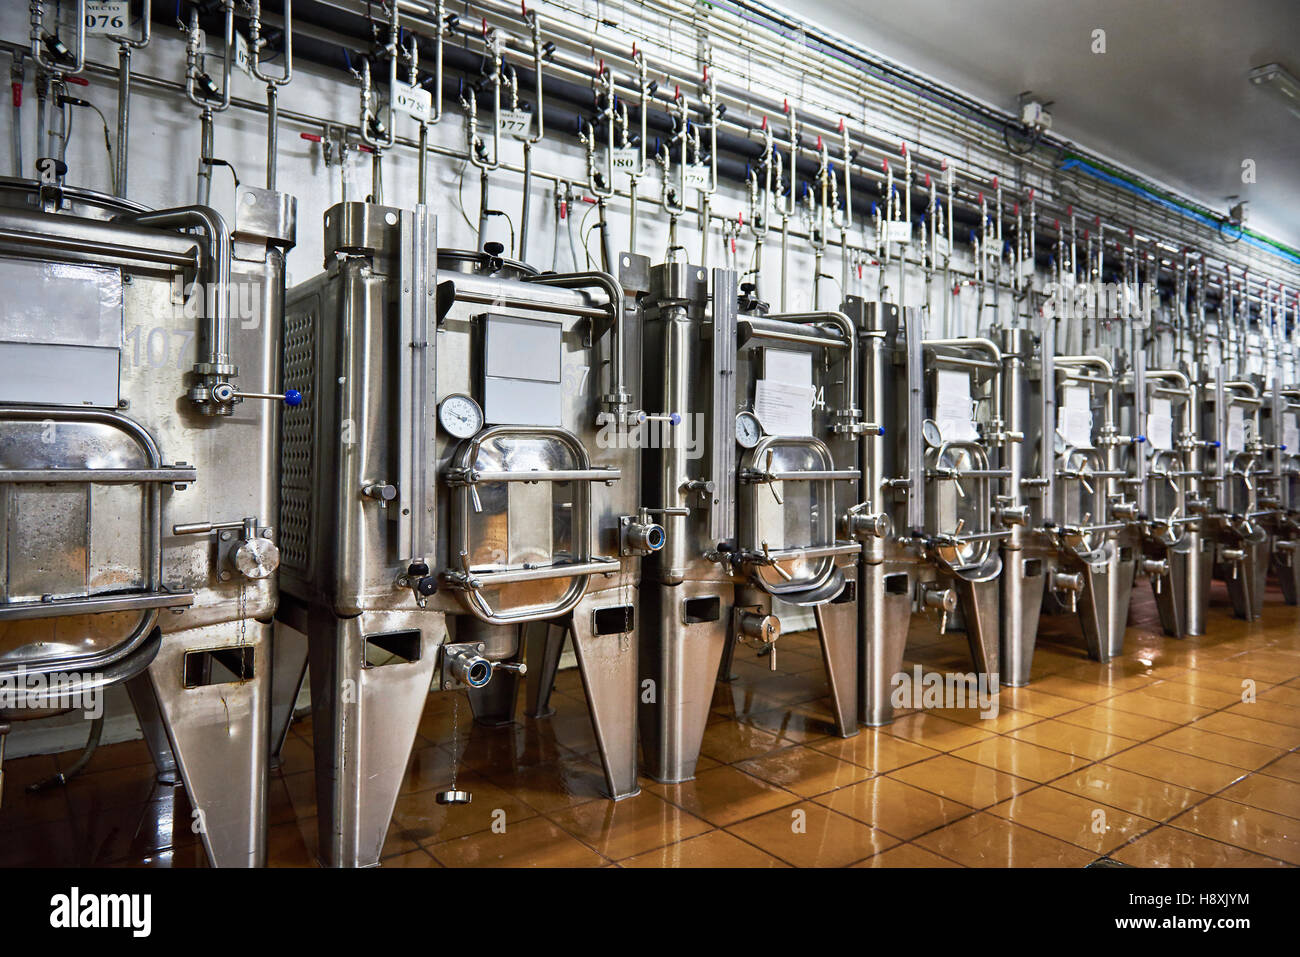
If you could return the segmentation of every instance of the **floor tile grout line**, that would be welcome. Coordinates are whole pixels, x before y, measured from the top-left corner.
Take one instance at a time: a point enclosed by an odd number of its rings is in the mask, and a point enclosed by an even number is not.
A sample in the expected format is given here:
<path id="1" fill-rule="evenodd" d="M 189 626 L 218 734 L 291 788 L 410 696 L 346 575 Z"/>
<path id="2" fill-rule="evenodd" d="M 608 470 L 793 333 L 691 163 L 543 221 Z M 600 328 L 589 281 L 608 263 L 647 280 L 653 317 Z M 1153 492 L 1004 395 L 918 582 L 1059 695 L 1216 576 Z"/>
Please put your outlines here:
<path id="1" fill-rule="evenodd" d="M 1130 746 L 1115 752 L 1095 758 L 1085 755 L 1080 755 L 1072 751 L 1062 750 L 1023 739 L 1011 737 L 1016 733 L 1028 728 L 1038 725 L 1045 721 L 1060 720 L 1088 707 L 1099 706 L 1131 692 L 1150 691 L 1148 687 L 1129 687 L 1115 690 L 1111 685 L 1106 687 L 1111 693 L 1097 699 L 1080 701 L 1076 699 L 1070 699 L 1068 695 L 1053 695 L 1061 698 L 1074 701 L 1077 706 L 1052 715 L 1040 715 L 1026 710 L 1025 715 L 1032 719 L 1016 728 L 1010 728 L 1003 730 L 986 731 L 984 741 L 994 740 L 998 737 L 1003 737 L 1036 747 L 1040 747 L 1079 759 L 1085 762 L 1063 774 L 1042 782 L 1019 778 L 1030 782 L 1030 787 L 1020 794 L 1029 794 L 1044 787 L 1053 787 L 1072 775 L 1103 763 L 1120 754 L 1144 744 L 1149 744 L 1162 750 L 1166 750 L 1173 754 L 1201 757 L 1190 752 L 1183 752 L 1170 748 L 1166 748 L 1154 743 L 1162 738 L 1172 734 L 1181 729 L 1190 727 L 1208 734 L 1217 734 L 1221 737 L 1246 742 L 1252 742 L 1252 738 L 1238 737 L 1236 734 L 1195 726 L 1215 714 L 1228 712 L 1239 703 L 1235 701 L 1212 707 L 1207 711 L 1187 721 L 1175 722 L 1165 722 L 1173 725 L 1168 730 L 1158 733 L 1152 738 L 1134 741 Z M 889 775 L 893 772 L 929 760 L 939 754 L 944 754 L 954 757 L 958 760 L 967 760 L 954 753 L 979 742 L 973 742 L 963 745 L 953 745 L 947 748 L 937 748 L 914 739 L 891 734 L 887 729 L 883 732 L 901 741 L 920 747 L 932 748 L 937 754 L 913 762 L 907 763 L 891 770 L 883 772 L 865 765 L 860 765 L 852 760 L 845 762 L 856 766 L 867 772 L 869 776 L 862 781 L 841 785 L 837 785 L 816 795 L 804 795 L 794 794 L 797 803 L 802 802 L 812 802 L 817 803 L 817 799 L 834 793 L 847 787 Z M 1277 778 L 1267 774 L 1267 769 L 1297 749 L 1279 749 L 1280 753 L 1271 758 L 1263 765 L 1258 768 L 1250 769 L 1239 769 L 1231 765 L 1225 765 L 1236 770 L 1243 770 L 1240 775 L 1211 793 L 1200 792 L 1193 788 L 1185 789 L 1204 796 L 1188 807 L 1177 812 L 1174 817 L 1181 817 L 1193 809 L 1202 805 L 1212 797 L 1238 804 L 1245 807 L 1268 813 L 1276 813 L 1267 808 L 1259 808 L 1254 805 L 1225 796 L 1228 790 L 1256 775 L 1264 775 L 1273 780 L 1287 780 L 1283 778 Z M 815 736 L 802 741 L 792 740 L 785 735 L 789 732 L 788 726 L 783 727 L 781 731 L 771 732 L 749 723 L 745 718 L 752 717 L 754 713 L 743 716 L 727 715 L 720 715 L 720 717 L 772 734 L 777 740 L 784 742 L 783 746 L 767 753 L 778 753 L 800 747 L 804 747 L 810 750 L 818 750 L 815 745 L 835 740 L 825 736 Z M 1247 660 L 1247 656 L 1254 653 L 1266 653 L 1281 654 L 1285 652 L 1276 650 L 1285 648 L 1277 638 L 1267 638 L 1263 635 L 1251 635 L 1246 638 L 1252 645 L 1235 650 L 1222 658 L 1211 659 L 1211 661 L 1232 661 L 1241 658 L 1244 664 Z M 1171 675 L 1165 674 L 1153 680 L 1153 687 L 1164 683 L 1186 678 L 1197 672 L 1208 672 L 1213 670 L 1212 665 L 1200 664 L 1191 664 L 1184 666 L 1171 662 L 1164 665 L 1156 666 L 1164 669 L 1177 668 L 1177 673 Z M 1062 673 L 1078 667 L 1077 663 L 1069 662 L 1057 662 L 1052 666 L 1053 670 L 1043 672 L 1036 680 L 1057 676 L 1069 681 L 1084 684 L 1088 683 L 1087 679 L 1074 674 Z M 520 801 L 524 806 L 529 808 L 538 816 L 552 823 L 568 834 L 567 830 L 550 816 L 554 813 L 559 813 L 559 808 L 548 811 L 530 804 L 521 797 Z M 1295 681 L 1300 680 L 1300 676 L 1294 676 L 1280 682 L 1273 679 L 1260 683 L 1265 685 L 1265 691 L 1278 687 L 1295 687 Z M 963 820 L 976 814 L 983 813 L 1021 795 L 1016 795 L 1011 798 L 1000 801 L 981 809 L 974 809 L 954 821 Z M 1278 860 L 1283 863 L 1280 859 L 1228 842 L 1221 843 L 1269 860 Z M 802 705 L 816 700 L 825 695 L 814 695 L 813 697 L 787 703 L 788 713 L 793 713 L 794 709 Z M 1254 716 L 1237 711 L 1231 713 L 1235 715 L 1269 723 L 1282 727 L 1291 727 L 1287 724 L 1266 718 L 1254 718 Z M 747 758 L 737 758 L 731 761 L 720 762 L 719 766 L 735 766 L 744 762 L 759 759 L 765 755 L 754 755 Z M 1185 833 L 1197 834 L 1197 832 L 1191 831 L 1173 824 L 1157 822 L 1157 826 L 1149 829 L 1141 834 L 1148 834 L 1160 827 L 1170 827 Z M 1222 641 L 1210 643 L 1205 647 L 1226 650 L 1231 643 L 1231 639 L 1226 639 Z M 873 828 L 887 835 L 887 833 L 870 822 L 862 822 L 850 815 L 845 815 L 830 808 L 832 813 L 836 813 Z M 588 755 L 566 745 L 560 745 L 557 741 L 556 746 L 562 750 L 567 751 L 585 759 Z M 68 819 L 71 824 L 72 812 L 72 803 L 70 795 L 65 791 L 64 805 L 68 810 Z M 1105 732 L 1096 732 L 1095 728 L 1087 727 L 1080 725 L 1073 725 L 1088 731 L 1106 734 L 1111 737 L 1127 740 L 1123 735 L 1116 735 Z M 755 775 L 749 775 L 780 791 L 789 791 Z M 1000 774 L 1008 774 L 993 766 L 980 764 L 970 760 L 968 763 L 991 769 Z M 412 850 L 423 850 L 432 857 L 432 853 L 428 846 L 423 846 L 416 840 L 416 847 Z M 1129 772 L 1159 783 L 1161 779 L 1136 772 Z M 171 848 L 168 848 L 155 848 L 150 851 L 150 855 L 157 855 Z M 295 729 L 295 734 L 310 745 L 310 739 Z M 1169 698 L 1170 701 L 1187 704 L 1197 708 L 1196 702 L 1181 702 L 1176 698 Z M 774 813 L 782 808 L 789 808 L 789 803 L 764 813 Z M 792 675 L 812 673 L 815 669 L 806 669 L 802 672 L 792 673 Z M 974 728 L 979 725 L 960 722 L 954 722 L 961 725 Z M 1146 717 L 1153 721 L 1162 720 L 1141 715 L 1140 713 L 1132 713 L 1136 717 Z M 548 762 L 544 761 L 529 767 L 544 767 Z M 1200 758 L 1214 763 L 1223 764 L 1210 758 Z M 834 755 L 829 755 L 835 760 L 846 760 Z M 585 844 L 577 835 L 570 835 L 580 842 Z M 750 818 L 746 818 L 727 826 L 741 823 Z M 435 746 L 438 742 L 434 739 L 428 739 Z M 737 767 L 743 774 L 749 774 L 744 769 Z M 1052 695 L 1052 691 L 1043 691 L 1047 695 Z M 774 712 L 779 709 L 767 709 Z M 913 843 L 905 840 L 904 844 Z M 1252 644 L 1255 642 L 1262 642 L 1262 644 Z M 120 769 L 103 769 L 107 771 Z M 598 856 L 605 857 L 597 851 Z M 1185 679 L 1182 684 L 1189 683 Z M 1139 818 L 1143 815 L 1134 814 Z M 689 813 L 689 809 L 682 808 Z M 1028 830 L 1037 830 L 1032 827 Z M 302 823 L 300 818 L 297 823 Z M 1211 840 L 1215 838 L 1205 838 Z"/>
<path id="2" fill-rule="evenodd" d="M 958 760 L 962 760 L 982 768 L 986 768 L 995 772 L 1019 779 L 1019 780 L 1032 781 L 1032 786 L 1021 792 L 1014 794 L 1008 798 L 993 803 L 983 808 L 978 808 L 974 809 L 973 814 L 965 815 L 962 817 L 935 828 L 916 837 L 920 837 L 956 823 L 961 820 L 967 819 L 975 814 L 988 812 L 992 808 L 1009 800 L 1013 800 L 1040 788 L 1049 786 L 1066 778 L 1086 770 L 1089 768 L 1103 763 L 1110 758 L 1116 755 L 1132 749 L 1148 742 L 1139 741 L 1134 743 L 1130 748 L 1125 748 L 1101 759 L 1091 760 L 1084 764 L 1074 768 L 1054 778 L 1041 782 L 1034 782 L 1030 779 L 1004 771 L 998 768 L 987 765 L 983 765 L 954 754 L 950 752 L 944 752 L 945 754 Z M 1061 840 L 1060 838 L 1046 833 L 1030 826 L 1013 820 L 1005 819 L 1003 820 L 1009 820 L 1009 823 L 1018 824 L 1036 833 L 1043 834 L 1056 840 Z M 950 800 L 952 799 L 946 797 L 920 785 L 912 785 L 944 799 Z M 1239 782 L 1254 772 L 1245 772 L 1242 776 L 1236 779 L 1224 788 L 1230 787 Z M 1157 829 L 1161 826 L 1172 826 L 1165 822 L 1158 822 L 1155 828 L 1152 828 L 1142 834 L 1149 833 Z M 1128 845 L 1133 840 L 1142 835 L 1138 835 L 1134 838 L 1110 852 L 1106 852 L 1107 854 L 1116 852 L 1123 847 Z M 1114 807 L 1111 805 L 1105 805 L 1104 802 L 1097 802 L 1104 805 L 1111 807 L 1115 810 L 1124 813 L 1133 814 L 1121 808 Z M 1191 808 L 1180 810 L 1174 817 L 1180 816 Z M 1079 845 L 1073 842 L 1066 841 L 1065 843 L 1071 844 L 1073 846 L 1080 847 L 1083 845 Z M 1146 775 L 1141 775 L 1150 779 L 1159 781 L 1162 779 L 1152 778 Z M 1247 848 L 1239 848 L 1251 853 L 1256 853 Z M 1143 820 L 1151 820 L 1140 815 L 1135 815 L 1133 816 L 1142 817 Z M 1188 789 L 1204 794 L 1206 792 L 1201 792 L 1197 789 Z M 1174 782 L 1169 782 L 1161 781 L 1161 783 L 1171 784 Z M 1206 796 L 1207 800 L 1212 795 L 1207 794 Z M 1082 848 L 1085 850 L 1094 850 L 1090 848 Z M 1180 725 L 1177 727 L 1184 727 L 1189 725 Z M 923 760 L 930 760 L 928 757 Z M 1268 855 L 1259 855 L 1263 857 Z M 1067 753 L 1065 752 L 1056 752 L 1059 753 Z M 1230 846 L 1238 846 L 1236 845 L 1227 845 Z M 1176 753 L 1180 752 L 1172 752 Z M 1130 772 L 1134 773 L 1138 772 Z M 902 782 L 906 783 L 910 782 Z"/>
<path id="3" fill-rule="evenodd" d="M 1119 848 L 1115 849 L 1117 851 L 1134 843 L 1139 839 L 1155 832 L 1161 827 L 1170 827 L 1185 833 L 1189 833 L 1208 840 L 1213 840 L 1226 846 L 1231 847 L 1257 855 L 1266 859 L 1278 861 L 1282 863 L 1286 863 L 1290 866 L 1298 866 L 1284 861 L 1271 855 L 1264 854 L 1251 848 L 1210 837 L 1207 835 L 1181 827 L 1173 823 L 1176 819 L 1184 816 L 1192 810 L 1204 804 L 1210 800 L 1218 797 L 1229 788 L 1233 787 L 1242 782 L 1257 772 L 1248 772 L 1240 778 L 1238 778 L 1214 792 L 1202 792 L 1197 789 L 1187 789 L 1203 795 L 1201 799 L 1196 801 L 1188 807 L 1182 809 L 1176 813 L 1166 821 L 1157 824 L 1157 826 L 1146 831 L 1141 834 L 1136 835 Z M 1251 807 L 1253 806 L 1244 804 L 1241 806 Z"/>

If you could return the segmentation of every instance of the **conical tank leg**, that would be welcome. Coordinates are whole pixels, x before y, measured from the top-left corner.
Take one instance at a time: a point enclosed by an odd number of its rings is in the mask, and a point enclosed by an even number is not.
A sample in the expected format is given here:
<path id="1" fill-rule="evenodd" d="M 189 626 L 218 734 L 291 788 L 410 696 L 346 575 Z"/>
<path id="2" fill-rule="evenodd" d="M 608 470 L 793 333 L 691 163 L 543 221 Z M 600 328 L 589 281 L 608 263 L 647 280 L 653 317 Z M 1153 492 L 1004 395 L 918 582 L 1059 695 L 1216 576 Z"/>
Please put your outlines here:
<path id="1" fill-rule="evenodd" d="M 649 775 L 658 781 L 674 784 L 693 779 L 711 704 L 724 645 L 728 641 L 732 606 L 732 588 L 722 583 L 685 581 L 679 585 L 643 584 L 641 592 L 640 658 L 639 723 L 644 761 Z"/>
<path id="2" fill-rule="evenodd" d="M 586 597 L 574 610 L 571 625 L 573 640 L 606 779 L 609 797 L 618 800 L 640 793 L 637 778 L 637 729 L 638 651 L 634 609 L 617 591 Z"/>
<path id="3" fill-rule="evenodd" d="M 533 718 L 548 717 L 556 712 L 550 703 L 568 629 L 568 622 L 549 620 L 528 623 L 524 626 L 525 656 L 528 669 L 526 692 L 526 713 Z"/>
<path id="4" fill-rule="evenodd" d="M 1199 636 L 1205 634 L 1208 615 L 1209 597 L 1212 577 L 1213 541 L 1205 536 L 1199 529 L 1191 528 L 1188 534 L 1188 547 L 1186 570 L 1186 633 L 1190 636 Z"/>
<path id="5" fill-rule="evenodd" d="M 375 613 L 341 620 L 325 609 L 313 609 L 308 627 L 320 860 L 326 867 L 368 867 L 378 862 L 432 680 L 440 646 L 446 635 L 441 613 Z M 372 643 L 376 654 L 367 655 Z"/>
<path id="6" fill-rule="evenodd" d="M 250 620 L 242 625 L 224 623 L 168 634 L 148 672 L 159 714 L 195 814 L 190 826 L 200 834 L 210 861 L 214 867 L 262 867 L 266 861 L 266 795 L 269 753 L 270 671 L 270 625 Z"/>
<path id="7" fill-rule="evenodd" d="M 1166 574 L 1151 578 L 1151 584 L 1162 628 L 1165 634 L 1180 638 L 1187 635 L 1187 622 L 1188 578 L 1187 573 L 1188 549 L 1184 546 L 1163 549 L 1163 559 L 1169 568 Z"/>
<path id="8" fill-rule="evenodd" d="M 1041 556 L 1025 556 L 1025 552 L 1005 552 L 1004 557 L 1004 572 L 999 578 L 1001 593 L 1001 682 L 1014 687 L 1026 686 L 1030 680 L 1034 647 L 1041 613 L 1044 590 L 1044 576 L 1050 574 L 1052 565 Z"/>
<path id="9" fill-rule="evenodd" d="M 835 724 L 840 737 L 850 737 L 858 733 L 858 672 L 857 605 L 854 600 L 838 602 L 834 601 L 814 606 L 816 624 L 833 705 Z"/>
<path id="10" fill-rule="evenodd" d="M 861 570 L 859 597 L 859 703 L 862 723 L 871 727 L 887 725 L 894 719 L 894 709 L 891 699 L 895 678 L 902 670 L 910 620 L 914 580 L 909 572 L 899 569 L 892 569 L 884 563 L 866 563 Z"/>
<path id="11" fill-rule="evenodd" d="M 1112 564 L 1108 558 L 1092 564 L 1080 563 L 1079 572 L 1083 577 L 1084 586 L 1077 599 L 1077 610 L 1089 657 L 1103 663 L 1110 660 L 1110 651 L 1112 644 L 1111 633 L 1113 617 L 1110 608 L 1112 597 L 1110 583 Z"/>
<path id="12" fill-rule="evenodd" d="M 281 752 L 288 736 L 296 701 L 305 678 L 308 656 L 308 642 L 305 634 L 281 621 L 275 621 L 273 625 L 271 644 L 271 670 L 270 752 L 272 767 L 279 767 Z"/>

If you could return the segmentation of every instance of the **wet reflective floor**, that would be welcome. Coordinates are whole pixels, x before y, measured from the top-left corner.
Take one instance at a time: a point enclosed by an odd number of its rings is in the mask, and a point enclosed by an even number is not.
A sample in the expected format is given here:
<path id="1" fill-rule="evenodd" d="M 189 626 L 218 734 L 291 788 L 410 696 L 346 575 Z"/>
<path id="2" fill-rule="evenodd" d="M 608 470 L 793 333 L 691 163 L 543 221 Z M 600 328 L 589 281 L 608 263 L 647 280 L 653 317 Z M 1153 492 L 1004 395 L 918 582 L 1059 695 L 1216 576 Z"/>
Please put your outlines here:
<path id="1" fill-rule="evenodd" d="M 551 717 L 495 729 L 471 725 L 466 700 L 443 694 L 430 695 L 384 851 L 384 867 L 530 866 L 562 867 L 815 866 L 924 867 L 1085 866 L 1103 857 L 1132 866 L 1300 866 L 1300 614 L 1272 590 L 1261 622 L 1235 621 L 1222 585 L 1216 585 L 1206 637 L 1180 640 L 1163 637 L 1146 586 L 1137 587 L 1123 657 L 1106 666 L 1087 660 L 1075 618 L 1043 618 L 1030 687 L 1001 690 L 995 716 L 976 707 L 903 710 L 892 725 L 841 740 L 833 734 L 816 636 L 801 632 L 780 639 L 776 671 L 744 649 L 738 650 L 733 682 L 718 684 L 695 781 L 675 786 L 643 780 L 641 794 L 615 804 L 604 799 L 595 743 L 577 671 L 560 673 Z M 101 747 L 87 771 L 65 787 L 30 795 L 25 787 L 72 763 L 77 752 L 9 761 L 0 820 L 0 865 L 205 866 L 184 789 L 158 785 L 141 741 Z M 269 863 L 273 866 L 314 866 L 317 834 L 310 718 L 296 721 L 270 788 Z M 916 617 L 909 638 L 908 663 L 929 672 L 968 672 L 971 664 L 963 635 L 938 636 L 935 620 Z M 433 800 L 453 779 L 473 793 L 472 804 L 448 809 Z"/>

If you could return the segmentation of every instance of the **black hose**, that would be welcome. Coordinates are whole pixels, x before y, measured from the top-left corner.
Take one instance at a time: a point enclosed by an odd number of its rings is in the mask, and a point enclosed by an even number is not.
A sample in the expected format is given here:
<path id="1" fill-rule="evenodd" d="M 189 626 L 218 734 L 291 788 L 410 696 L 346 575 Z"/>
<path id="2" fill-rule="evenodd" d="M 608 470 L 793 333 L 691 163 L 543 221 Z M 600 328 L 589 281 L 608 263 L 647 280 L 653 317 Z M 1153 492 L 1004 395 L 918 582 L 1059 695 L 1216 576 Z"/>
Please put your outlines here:
<path id="1" fill-rule="evenodd" d="M 100 716 L 92 720 L 88 738 L 81 754 L 69 769 L 59 772 L 48 778 L 28 786 L 27 791 L 31 794 L 55 787 L 65 785 L 74 777 L 84 770 L 90 762 L 98 749 L 102 736 L 104 724 L 104 717 Z"/>

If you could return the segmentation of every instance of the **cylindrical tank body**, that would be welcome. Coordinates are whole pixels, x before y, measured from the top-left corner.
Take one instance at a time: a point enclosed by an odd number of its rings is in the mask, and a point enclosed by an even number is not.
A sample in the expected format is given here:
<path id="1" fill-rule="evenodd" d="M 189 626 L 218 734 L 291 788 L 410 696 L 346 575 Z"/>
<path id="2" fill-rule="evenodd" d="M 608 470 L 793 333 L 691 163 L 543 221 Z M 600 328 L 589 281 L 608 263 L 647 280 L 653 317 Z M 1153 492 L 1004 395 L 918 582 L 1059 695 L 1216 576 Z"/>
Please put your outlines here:
<path id="1" fill-rule="evenodd" d="M 428 212 L 344 202 L 325 213 L 327 272 L 292 290 L 286 324 L 285 381 L 305 398 L 286 418 L 284 490 L 286 624 L 309 635 L 322 860 L 335 866 L 376 863 L 428 689 L 467 690 L 476 719 L 494 724 L 512 720 L 518 677 L 530 673 L 529 710 L 543 715 L 565 635 L 571 635 L 582 668 L 611 798 L 635 794 L 636 568 L 641 555 L 663 539 L 639 511 L 638 449 L 629 436 L 636 379 L 620 367 L 639 333 L 618 280 L 601 272 L 541 276 L 494 253 L 439 251 Z"/>
<path id="2" fill-rule="evenodd" d="M 279 375 L 285 251 L 294 241 L 295 200 L 283 194 L 241 186 L 233 232 L 215 211 L 199 207 L 154 213 L 120 200 L 66 188 L 52 180 L 39 184 L 9 180 L 0 185 L 0 283 L 8 292 L 0 311 L 0 529 L 6 541 L 0 575 L 0 674 L 67 672 L 74 686 L 86 690 L 125 680 L 160 773 L 182 775 L 214 865 L 250 866 L 264 863 L 270 619 L 277 607 Z"/>

